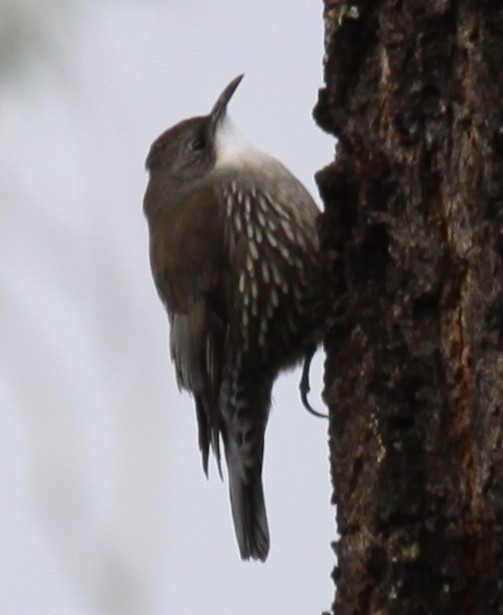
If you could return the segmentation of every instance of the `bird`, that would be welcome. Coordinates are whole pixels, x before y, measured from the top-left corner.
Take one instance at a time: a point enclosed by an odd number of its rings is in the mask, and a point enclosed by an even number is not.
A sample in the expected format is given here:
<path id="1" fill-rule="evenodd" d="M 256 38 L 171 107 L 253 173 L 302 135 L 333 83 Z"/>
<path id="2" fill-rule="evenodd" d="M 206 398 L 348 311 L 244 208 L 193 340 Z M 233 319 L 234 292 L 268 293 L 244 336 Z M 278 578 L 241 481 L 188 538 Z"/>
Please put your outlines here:
<path id="1" fill-rule="evenodd" d="M 151 270 L 157 291 L 166 309 L 170 330 L 170 352 L 179 386 L 194 397 L 198 429 L 198 441 L 204 473 L 208 476 L 208 456 L 212 450 L 221 476 L 221 445 L 226 460 L 232 516 L 241 559 L 267 560 L 270 542 L 262 477 L 265 431 L 270 409 L 273 384 L 279 373 L 305 361 L 300 392 L 307 408 L 309 362 L 321 341 L 324 327 L 323 270 L 317 229 L 318 207 L 305 187 L 280 161 L 249 144 L 228 116 L 227 106 L 244 75 L 238 75 L 222 92 L 208 114 L 183 120 L 166 130 L 152 143 L 145 164 L 149 176 L 143 206 L 149 230 L 149 251 Z"/>

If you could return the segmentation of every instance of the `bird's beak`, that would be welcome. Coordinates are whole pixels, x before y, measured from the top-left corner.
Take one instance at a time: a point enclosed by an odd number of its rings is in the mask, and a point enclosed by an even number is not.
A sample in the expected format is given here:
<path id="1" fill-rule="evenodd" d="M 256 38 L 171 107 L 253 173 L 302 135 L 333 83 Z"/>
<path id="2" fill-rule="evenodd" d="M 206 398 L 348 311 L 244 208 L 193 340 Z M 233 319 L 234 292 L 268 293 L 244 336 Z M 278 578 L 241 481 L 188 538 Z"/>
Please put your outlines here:
<path id="1" fill-rule="evenodd" d="M 213 130 L 215 130 L 225 116 L 228 103 L 233 95 L 244 75 L 243 73 L 232 80 L 223 91 L 217 100 L 209 115 Z"/>

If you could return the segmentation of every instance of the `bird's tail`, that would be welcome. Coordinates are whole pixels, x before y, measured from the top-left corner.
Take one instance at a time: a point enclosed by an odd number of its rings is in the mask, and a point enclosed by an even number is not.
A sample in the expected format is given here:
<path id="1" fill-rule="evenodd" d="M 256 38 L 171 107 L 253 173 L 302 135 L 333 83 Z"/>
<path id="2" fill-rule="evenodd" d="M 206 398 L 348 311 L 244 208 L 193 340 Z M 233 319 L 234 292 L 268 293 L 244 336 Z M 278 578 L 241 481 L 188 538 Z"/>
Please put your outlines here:
<path id="1" fill-rule="evenodd" d="M 228 463 L 230 499 L 235 530 L 240 552 L 242 559 L 257 559 L 265 561 L 269 550 L 269 535 L 261 476 L 259 471 L 252 470 L 247 472 L 245 477 L 239 470 L 239 464 Z"/>
<path id="2" fill-rule="evenodd" d="M 269 410 L 272 379 L 258 378 L 251 379 L 252 385 L 235 373 L 231 373 L 224 381 L 221 391 L 221 404 L 223 423 L 222 433 L 228 470 L 231 508 L 237 541 L 242 559 L 251 559 L 265 560 L 269 550 L 269 533 L 266 514 L 262 481 L 262 469 L 264 446 L 264 434 Z"/>

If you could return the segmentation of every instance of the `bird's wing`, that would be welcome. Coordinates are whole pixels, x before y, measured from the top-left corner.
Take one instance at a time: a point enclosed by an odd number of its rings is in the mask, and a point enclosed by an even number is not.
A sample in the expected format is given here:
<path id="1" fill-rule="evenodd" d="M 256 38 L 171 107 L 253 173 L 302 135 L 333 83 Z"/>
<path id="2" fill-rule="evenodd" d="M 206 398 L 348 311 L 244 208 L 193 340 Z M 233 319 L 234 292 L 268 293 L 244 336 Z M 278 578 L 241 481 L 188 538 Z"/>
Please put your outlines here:
<path id="1" fill-rule="evenodd" d="M 199 444 L 206 473 L 210 443 L 219 464 L 219 433 L 221 421 L 218 404 L 227 327 L 224 280 L 226 264 L 224 241 L 224 226 L 220 209 L 213 192 L 209 190 L 184 199 L 183 205 L 175 203 L 164 209 L 159 208 L 156 217 L 149 218 L 150 234 L 150 254 L 153 276 L 159 293 L 166 306 L 171 324 L 170 337 L 170 348 L 176 371 L 179 386 L 191 392 L 195 396 L 199 434 Z"/>

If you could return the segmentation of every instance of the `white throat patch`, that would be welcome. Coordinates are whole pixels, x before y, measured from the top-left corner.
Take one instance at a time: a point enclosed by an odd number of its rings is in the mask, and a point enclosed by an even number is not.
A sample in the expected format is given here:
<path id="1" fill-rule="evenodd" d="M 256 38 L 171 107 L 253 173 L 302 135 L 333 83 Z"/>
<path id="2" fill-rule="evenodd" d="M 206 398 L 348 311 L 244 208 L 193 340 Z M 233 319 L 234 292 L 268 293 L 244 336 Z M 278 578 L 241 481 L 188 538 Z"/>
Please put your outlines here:
<path id="1" fill-rule="evenodd" d="M 227 166 L 240 166 L 254 161 L 261 157 L 261 153 L 242 136 L 228 116 L 225 116 L 218 128 L 215 136 L 216 152 L 216 158 L 215 167 L 219 168 Z"/>

